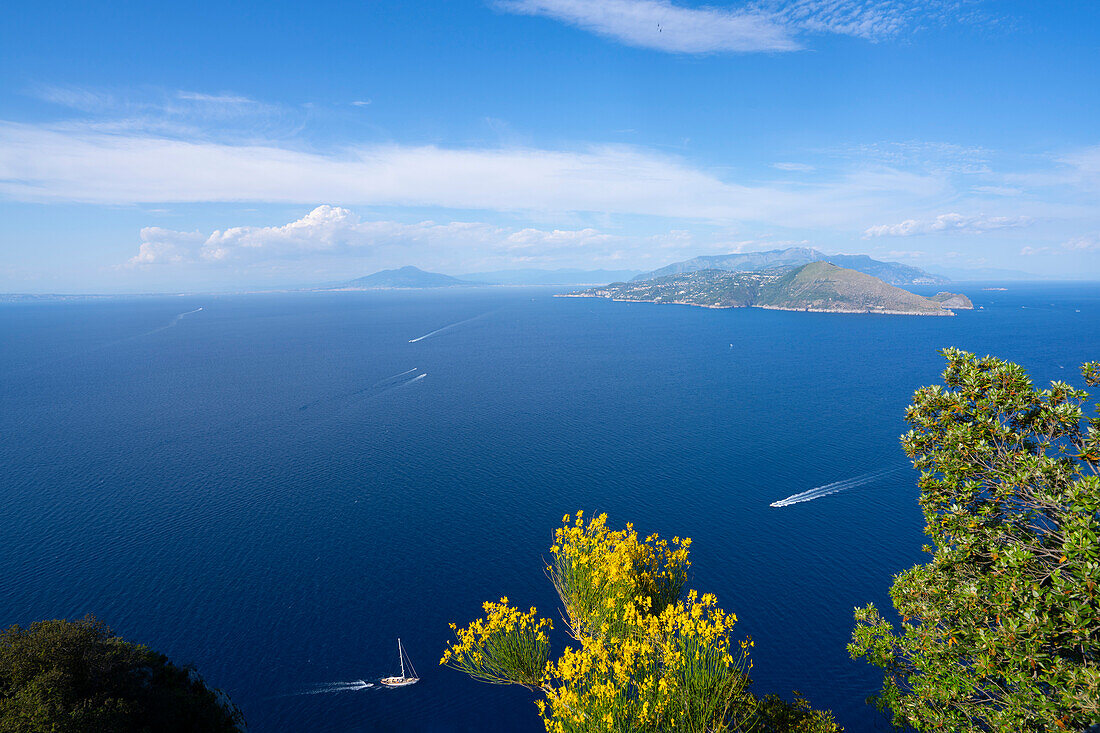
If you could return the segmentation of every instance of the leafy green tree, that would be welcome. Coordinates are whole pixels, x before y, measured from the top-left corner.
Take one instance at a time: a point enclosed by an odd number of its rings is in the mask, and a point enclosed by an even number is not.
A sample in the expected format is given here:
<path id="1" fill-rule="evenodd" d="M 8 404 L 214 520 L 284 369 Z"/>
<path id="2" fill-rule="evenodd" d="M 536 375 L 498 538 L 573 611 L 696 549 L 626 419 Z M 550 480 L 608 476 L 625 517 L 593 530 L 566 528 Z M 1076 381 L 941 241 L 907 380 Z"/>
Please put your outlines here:
<path id="1" fill-rule="evenodd" d="M 1020 366 L 988 356 L 981 358 L 956 349 L 947 349 L 944 384 L 919 388 L 905 414 L 911 430 L 902 437 L 902 446 L 922 474 L 919 483 L 931 561 L 898 574 L 890 593 L 902 624 L 899 632 L 873 605 L 858 609 L 850 653 L 884 669 L 886 679 L 877 704 L 892 712 L 894 723 L 928 731 L 1080 731 L 1100 721 L 1100 510 L 1100 419 L 1084 414 L 1088 394 L 1060 381 L 1038 391 Z M 1089 386 L 1100 384 L 1100 363 L 1086 363 L 1081 370 Z"/>
<path id="2" fill-rule="evenodd" d="M 14 626 L 0 633 L 0 733 L 180 733 L 198 731 L 230 733 L 244 729 L 243 716 L 222 692 L 208 688 L 193 670 L 175 666 L 162 655 L 113 635 L 107 626 L 90 616 L 79 621 L 51 620 L 36 622 L 25 628 Z"/>
<path id="3" fill-rule="evenodd" d="M 579 511 L 574 522 L 566 515 L 551 552 L 553 558 L 545 569 L 561 600 L 568 635 L 576 642 L 551 661 L 550 619 L 537 619 L 535 607 L 524 613 L 510 605 L 507 598 L 483 604 L 486 616 L 461 629 L 452 623 L 455 637 L 440 661 L 486 683 L 523 685 L 542 694 L 536 704 L 548 733 L 664 733 L 839 733 L 830 713 L 814 710 L 800 697 L 793 705 L 774 696 L 758 699 L 748 691 L 751 641 L 730 639 L 737 618 L 718 607 L 714 595 L 683 591 L 687 580 L 689 539 L 674 538 L 670 544 L 653 534 L 642 540 L 632 526 L 614 532 L 606 526 L 606 514 L 584 521 Z"/>

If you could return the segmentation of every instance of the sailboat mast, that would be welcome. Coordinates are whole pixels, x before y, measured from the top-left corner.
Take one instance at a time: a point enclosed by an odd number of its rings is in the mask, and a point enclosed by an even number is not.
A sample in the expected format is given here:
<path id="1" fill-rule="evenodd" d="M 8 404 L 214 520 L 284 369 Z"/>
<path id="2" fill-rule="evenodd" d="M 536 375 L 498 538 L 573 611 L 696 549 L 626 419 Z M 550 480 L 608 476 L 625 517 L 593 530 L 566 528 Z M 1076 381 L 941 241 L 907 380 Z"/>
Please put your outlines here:
<path id="1" fill-rule="evenodd" d="M 401 667 L 401 677 L 405 678 L 404 660 L 404 656 L 403 652 L 400 638 L 398 638 L 398 642 L 399 656 Z"/>

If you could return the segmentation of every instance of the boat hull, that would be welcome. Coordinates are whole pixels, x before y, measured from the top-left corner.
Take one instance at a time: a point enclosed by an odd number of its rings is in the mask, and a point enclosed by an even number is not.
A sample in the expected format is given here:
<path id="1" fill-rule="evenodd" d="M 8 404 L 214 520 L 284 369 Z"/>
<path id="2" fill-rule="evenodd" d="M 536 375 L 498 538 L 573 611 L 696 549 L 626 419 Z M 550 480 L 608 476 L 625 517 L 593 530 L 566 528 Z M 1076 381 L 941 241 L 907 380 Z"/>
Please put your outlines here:
<path id="1" fill-rule="evenodd" d="M 396 687 L 407 686 L 418 683 L 419 679 L 417 678 L 401 677 L 387 677 L 380 680 L 381 684 L 388 687 Z"/>

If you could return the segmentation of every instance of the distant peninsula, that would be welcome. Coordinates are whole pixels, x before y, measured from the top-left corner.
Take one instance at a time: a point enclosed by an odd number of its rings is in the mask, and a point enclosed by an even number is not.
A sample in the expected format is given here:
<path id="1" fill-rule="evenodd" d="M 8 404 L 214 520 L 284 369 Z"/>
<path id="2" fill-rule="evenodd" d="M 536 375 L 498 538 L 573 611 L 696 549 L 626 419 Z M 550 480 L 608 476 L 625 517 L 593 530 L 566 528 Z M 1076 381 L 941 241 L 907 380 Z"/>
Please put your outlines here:
<path id="1" fill-rule="evenodd" d="M 737 272 L 719 269 L 706 269 L 658 277 L 653 279 L 624 282 L 563 294 L 558 297 L 599 297 L 623 301 L 683 304 L 711 308 L 754 307 L 781 310 L 840 313 L 866 313 L 933 316 L 952 316 L 953 310 L 974 308 L 972 302 L 964 295 L 943 292 L 931 298 L 918 295 L 882 281 L 877 277 L 822 261 L 816 261 L 796 267 L 781 267 L 749 272 Z"/>
<path id="2" fill-rule="evenodd" d="M 328 286 L 322 289 L 329 290 L 409 289 L 413 289 L 478 286 L 484 283 L 463 280 L 444 274 L 425 271 L 413 266 L 406 266 L 401 268 L 381 271 L 343 283 Z"/>

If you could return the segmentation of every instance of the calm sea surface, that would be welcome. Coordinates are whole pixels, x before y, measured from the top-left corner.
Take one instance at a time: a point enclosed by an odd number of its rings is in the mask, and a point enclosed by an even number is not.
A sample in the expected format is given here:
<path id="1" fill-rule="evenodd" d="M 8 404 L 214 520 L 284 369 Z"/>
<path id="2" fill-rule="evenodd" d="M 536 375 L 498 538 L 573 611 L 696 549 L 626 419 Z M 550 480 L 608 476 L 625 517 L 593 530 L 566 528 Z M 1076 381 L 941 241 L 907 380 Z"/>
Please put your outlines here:
<path id="1" fill-rule="evenodd" d="M 879 681 L 873 669 L 846 656 L 853 607 L 870 601 L 887 607 L 891 575 L 923 559 L 915 477 L 898 445 L 906 403 L 916 387 L 938 380 L 941 348 L 952 345 L 1021 362 L 1036 380 L 1069 379 L 1080 386 L 1079 363 L 1100 357 L 1100 286 L 1011 284 L 1005 292 L 956 285 L 984 309 L 948 318 L 837 315 L 698 308 L 555 298 L 546 289 L 212 296 L 0 305 L 0 625 L 94 613 L 124 636 L 196 665 L 209 682 L 228 691 L 255 731 L 541 731 L 527 691 L 479 684 L 437 664 L 452 621 L 464 623 L 479 615 L 481 601 L 502 597 L 558 615 L 541 563 L 564 512 L 605 511 L 614 525 L 694 538 L 692 587 L 715 593 L 755 642 L 753 675 L 759 692 L 801 690 L 854 733 L 888 728 L 863 701 Z M 400 636 L 423 681 L 407 690 L 338 689 L 395 672 Z M 811 501 L 773 509 L 770 502 L 823 485 L 895 468 L 887 477 Z"/>

